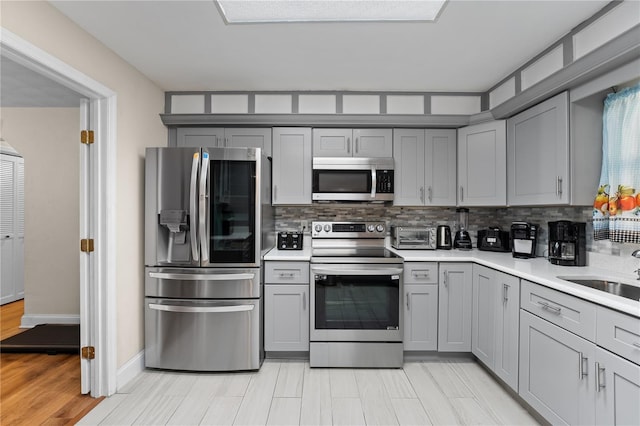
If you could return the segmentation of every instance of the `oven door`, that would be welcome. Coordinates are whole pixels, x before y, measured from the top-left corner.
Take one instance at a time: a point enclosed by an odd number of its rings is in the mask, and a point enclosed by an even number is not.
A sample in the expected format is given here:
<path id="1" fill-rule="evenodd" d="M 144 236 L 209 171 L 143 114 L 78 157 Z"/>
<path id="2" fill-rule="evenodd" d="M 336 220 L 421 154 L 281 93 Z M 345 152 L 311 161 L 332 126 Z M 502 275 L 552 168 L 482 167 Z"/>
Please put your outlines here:
<path id="1" fill-rule="evenodd" d="M 403 333 L 401 300 L 402 288 L 402 266 L 396 266 L 369 264 L 311 264 L 311 312 L 310 341 L 334 341 L 363 342 L 367 341 L 386 342 L 401 342 Z"/>

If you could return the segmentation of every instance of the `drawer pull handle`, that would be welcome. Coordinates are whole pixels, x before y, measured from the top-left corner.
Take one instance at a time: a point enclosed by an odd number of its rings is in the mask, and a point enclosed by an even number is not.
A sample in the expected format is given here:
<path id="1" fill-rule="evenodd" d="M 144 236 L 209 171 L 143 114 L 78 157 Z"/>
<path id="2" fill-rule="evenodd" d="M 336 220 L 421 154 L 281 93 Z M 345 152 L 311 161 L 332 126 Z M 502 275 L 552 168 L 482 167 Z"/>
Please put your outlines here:
<path id="1" fill-rule="evenodd" d="M 561 313 L 561 308 L 552 306 L 549 303 L 545 302 L 538 301 L 537 303 L 542 306 L 542 309 L 548 310 L 555 314 L 560 315 Z"/>
<path id="2" fill-rule="evenodd" d="M 290 273 L 280 272 L 279 275 L 280 278 L 292 278 L 296 275 L 294 273 Z"/>
<path id="3" fill-rule="evenodd" d="M 429 278 L 429 273 L 427 272 L 425 273 L 415 273 L 412 275 L 416 278 Z"/>

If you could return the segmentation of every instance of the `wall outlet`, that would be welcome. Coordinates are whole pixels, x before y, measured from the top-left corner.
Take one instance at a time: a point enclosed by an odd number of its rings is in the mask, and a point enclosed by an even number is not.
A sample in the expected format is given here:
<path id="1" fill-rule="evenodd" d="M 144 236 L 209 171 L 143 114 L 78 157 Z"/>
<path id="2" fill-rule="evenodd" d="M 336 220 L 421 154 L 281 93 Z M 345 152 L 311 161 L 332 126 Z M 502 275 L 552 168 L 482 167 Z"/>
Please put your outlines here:
<path id="1" fill-rule="evenodd" d="M 309 224 L 308 220 L 300 220 L 300 226 L 302 229 L 303 230 L 307 230 L 309 226 Z"/>

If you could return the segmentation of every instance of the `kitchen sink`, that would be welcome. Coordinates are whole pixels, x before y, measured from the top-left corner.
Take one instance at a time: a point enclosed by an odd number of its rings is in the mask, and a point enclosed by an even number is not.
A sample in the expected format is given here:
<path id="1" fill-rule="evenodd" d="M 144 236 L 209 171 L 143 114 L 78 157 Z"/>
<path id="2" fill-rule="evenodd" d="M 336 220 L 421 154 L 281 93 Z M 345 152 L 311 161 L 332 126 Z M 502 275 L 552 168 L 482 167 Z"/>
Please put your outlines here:
<path id="1" fill-rule="evenodd" d="M 633 300 L 640 301 L 640 286 L 636 286 L 602 278 L 583 277 L 577 276 L 572 277 L 564 276 L 557 276 L 557 278 L 588 287 Z"/>

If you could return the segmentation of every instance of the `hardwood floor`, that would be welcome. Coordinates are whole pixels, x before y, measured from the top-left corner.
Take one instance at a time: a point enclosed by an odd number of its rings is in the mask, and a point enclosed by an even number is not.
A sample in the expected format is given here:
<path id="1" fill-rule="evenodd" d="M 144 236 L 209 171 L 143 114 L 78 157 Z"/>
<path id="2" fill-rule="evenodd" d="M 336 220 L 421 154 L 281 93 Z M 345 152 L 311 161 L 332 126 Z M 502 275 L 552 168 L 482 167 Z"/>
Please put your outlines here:
<path id="1" fill-rule="evenodd" d="M 0 424 L 4 426 L 15 425 L 74 425 L 105 398 L 94 398 L 80 393 L 80 360 L 77 354 L 60 354 L 56 355 L 38 354 L 10 354 L 1 353 L 0 358 Z M 0 340 L 25 331 L 18 326 L 24 311 L 23 300 L 0 306 Z"/>
<path id="2" fill-rule="evenodd" d="M 310 368 L 307 361 L 266 360 L 258 372 L 236 373 L 195 373 L 146 370 L 114 395 L 104 400 L 80 421 L 80 425 L 285 425 L 457 425 L 463 424 L 501 425 L 537 425 L 537 421 L 477 363 L 470 359 L 455 358 L 425 362 L 406 362 L 403 369 L 340 369 Z"/>

